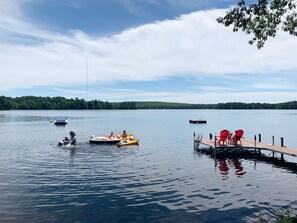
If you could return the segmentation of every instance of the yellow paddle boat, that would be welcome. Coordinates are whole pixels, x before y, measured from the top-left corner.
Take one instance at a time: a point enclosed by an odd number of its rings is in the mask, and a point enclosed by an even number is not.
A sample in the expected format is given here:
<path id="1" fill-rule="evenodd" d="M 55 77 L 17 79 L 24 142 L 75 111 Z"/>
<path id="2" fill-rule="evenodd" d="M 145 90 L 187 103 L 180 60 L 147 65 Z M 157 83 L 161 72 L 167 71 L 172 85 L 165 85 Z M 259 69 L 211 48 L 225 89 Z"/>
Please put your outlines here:
<path id="1" fill-rule="evenodd" d="M 122 146 L 137 145 L 139 145 L 139 139 L 134 139 L 133 138 L 129 139 L 122 140 L 116 145 L 120 147 Z"/>

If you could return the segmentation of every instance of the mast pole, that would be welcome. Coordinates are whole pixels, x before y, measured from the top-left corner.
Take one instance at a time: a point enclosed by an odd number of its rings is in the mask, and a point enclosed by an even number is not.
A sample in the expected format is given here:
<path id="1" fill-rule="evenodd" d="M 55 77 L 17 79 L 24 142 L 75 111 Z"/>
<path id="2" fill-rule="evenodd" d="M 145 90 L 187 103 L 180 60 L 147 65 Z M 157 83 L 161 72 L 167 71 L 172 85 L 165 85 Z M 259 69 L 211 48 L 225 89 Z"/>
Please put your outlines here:
<path id="1" fill-rule="evenodd" d="M 88 56 L 86 56 L 86 101 L 88 101 Z"/>

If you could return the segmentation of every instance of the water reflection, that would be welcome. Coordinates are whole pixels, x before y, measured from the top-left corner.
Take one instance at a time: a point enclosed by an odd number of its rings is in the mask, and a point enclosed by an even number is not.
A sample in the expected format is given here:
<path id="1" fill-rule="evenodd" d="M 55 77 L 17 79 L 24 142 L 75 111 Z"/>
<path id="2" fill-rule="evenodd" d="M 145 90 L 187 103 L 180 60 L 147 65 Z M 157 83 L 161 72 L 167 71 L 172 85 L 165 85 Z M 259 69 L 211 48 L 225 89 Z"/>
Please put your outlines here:
<path id="1" fill-rule="evenodd" d="M 76 147 L 74 147 L 76 146 L 72 147 L 68 150 L 70 150 L 70 163 L 73 163 L 74 162 L 74 158 L 76 153 Z"/>
<path id="2" fill-rule="evenodd" d="M 220 159 L 216 161 L 219 164 L 217 165 L 219 169 L 223 179 L 224 180 L 228 178 L 228 176 L 230 168 L 234 169 L 235 170 L 234 172 L 237 177 L 242 177 L 246 172 L 243 167 L 241 161 L 238 159 L 240 158 L 235 158 L 231 159 Z"/>
<path id="3" fill-rule="evenodd" d="M 199 158 L 202 159 L 204 154 L 213 159 L 214 159 L 214 163 L 215 167 L 219 166 L 218 167 L 222 175 L 228 175 L 230 167 L 234 167 L 234 169 L 238 171 L 234 173 L 238 176 L 242 176 L 247 172 L 243 170 L 242 161 L 241 163 L 240 159 L 253 161 L 254 165 L 254 169 L 256 169 L 257 163 L 261 162 L 262 163 L 266 163 L 270 164 L 275 167 L 288 170 L 293 173 L 297 173 L 297 162 L 290 162 L 286 160 L 282 161 L 280 157 L 272 157 L 271 154 L 263 153 L 259 154 L 255 154 L 252 150 L 236 150 L 229 151 L 225 150 L 219 153 L 214 154 L 212 150 L 207 148 L 194 148 L 194 157 L 195 159 Z"/>
<path id="4" fill-rule="evenodd" d="M 69 162 L 70 164 L 74 164 L 74 160 L 76 153 L 77 148 L 76 145 L 71 145 L 73 146 L 60 146 L 61 150 L 65 151 L 66 153 L 68 150 L 70 159 Z"/>

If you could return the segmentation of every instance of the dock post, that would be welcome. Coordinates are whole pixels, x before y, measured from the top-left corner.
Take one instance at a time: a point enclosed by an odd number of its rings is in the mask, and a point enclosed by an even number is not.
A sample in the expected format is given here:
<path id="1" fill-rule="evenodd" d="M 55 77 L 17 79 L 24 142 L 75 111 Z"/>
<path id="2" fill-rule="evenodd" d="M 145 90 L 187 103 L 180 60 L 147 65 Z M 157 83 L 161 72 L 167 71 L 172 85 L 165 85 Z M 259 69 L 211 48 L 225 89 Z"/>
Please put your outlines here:
<path id="1" fill-rule="evenodd" d="M 256 148 L 256 135 L 254 135 L 254 145 Z"/>
<path id="2" fill-rule="evenodd" d="M 256 135 L 254 135 L 254 145 L 256 148 Z M 257 151 L 255 147 L 254 152 L 255 150 L 255 156 L 257 156 Z"/>
<path id="3" fill-rule="evenodd" d="M 282 136 L 281 139 L 281 147 L 284 147 L 284 140 Z M 284 161 L 284 156 L 282 152 L 281 155 L 281 161 Z"/>
<path id="4" fill-rule="evenodd" d="M 216 147 L 214 147 L 213 150 L 214 153 L 212 154 L 214 155 L 215 167 L 217 166 L 216 159 Z"/>
<path id="5" fill-rule="evenodd" d="M 261 142 L 261 134 L 258 134 L 258 138 L 259 136 L 258 141 L 260 144 Z M 261 155 L 261 149 L 258 149 L 258 155 Z"/>

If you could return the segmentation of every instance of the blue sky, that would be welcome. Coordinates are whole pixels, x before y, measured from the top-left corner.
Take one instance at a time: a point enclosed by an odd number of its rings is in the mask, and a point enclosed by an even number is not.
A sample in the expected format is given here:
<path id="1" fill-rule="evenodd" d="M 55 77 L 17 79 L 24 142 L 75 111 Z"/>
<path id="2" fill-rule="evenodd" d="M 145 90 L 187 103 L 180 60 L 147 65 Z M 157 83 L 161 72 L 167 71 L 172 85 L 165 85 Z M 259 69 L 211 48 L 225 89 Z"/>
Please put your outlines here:
<path id="1" fill-rule="evenodd" d="M 233 33 L 231 29 L 222 26 L 215 21 L 218 16 L 222 16 L 236 1 L 230 0 L 85 0 L 0 0 L 0 83 L 1 95 L 14 97 L 27 95 L 44 96 L 63 96 L 67 98 L 84 98 L 88 100 L 96 99 L 107 101 L 158 101 L 200 103 L 214 103 L 235 101 L 240 102 L 264 102 L 273 103 L 297 100 L 297 78 L 296 73 L 297 39 L 282 32 L 275 38 L 268 41 L 263 49 L 259 50 L 247 43 L 250 37 L 243 33 Z"/>

